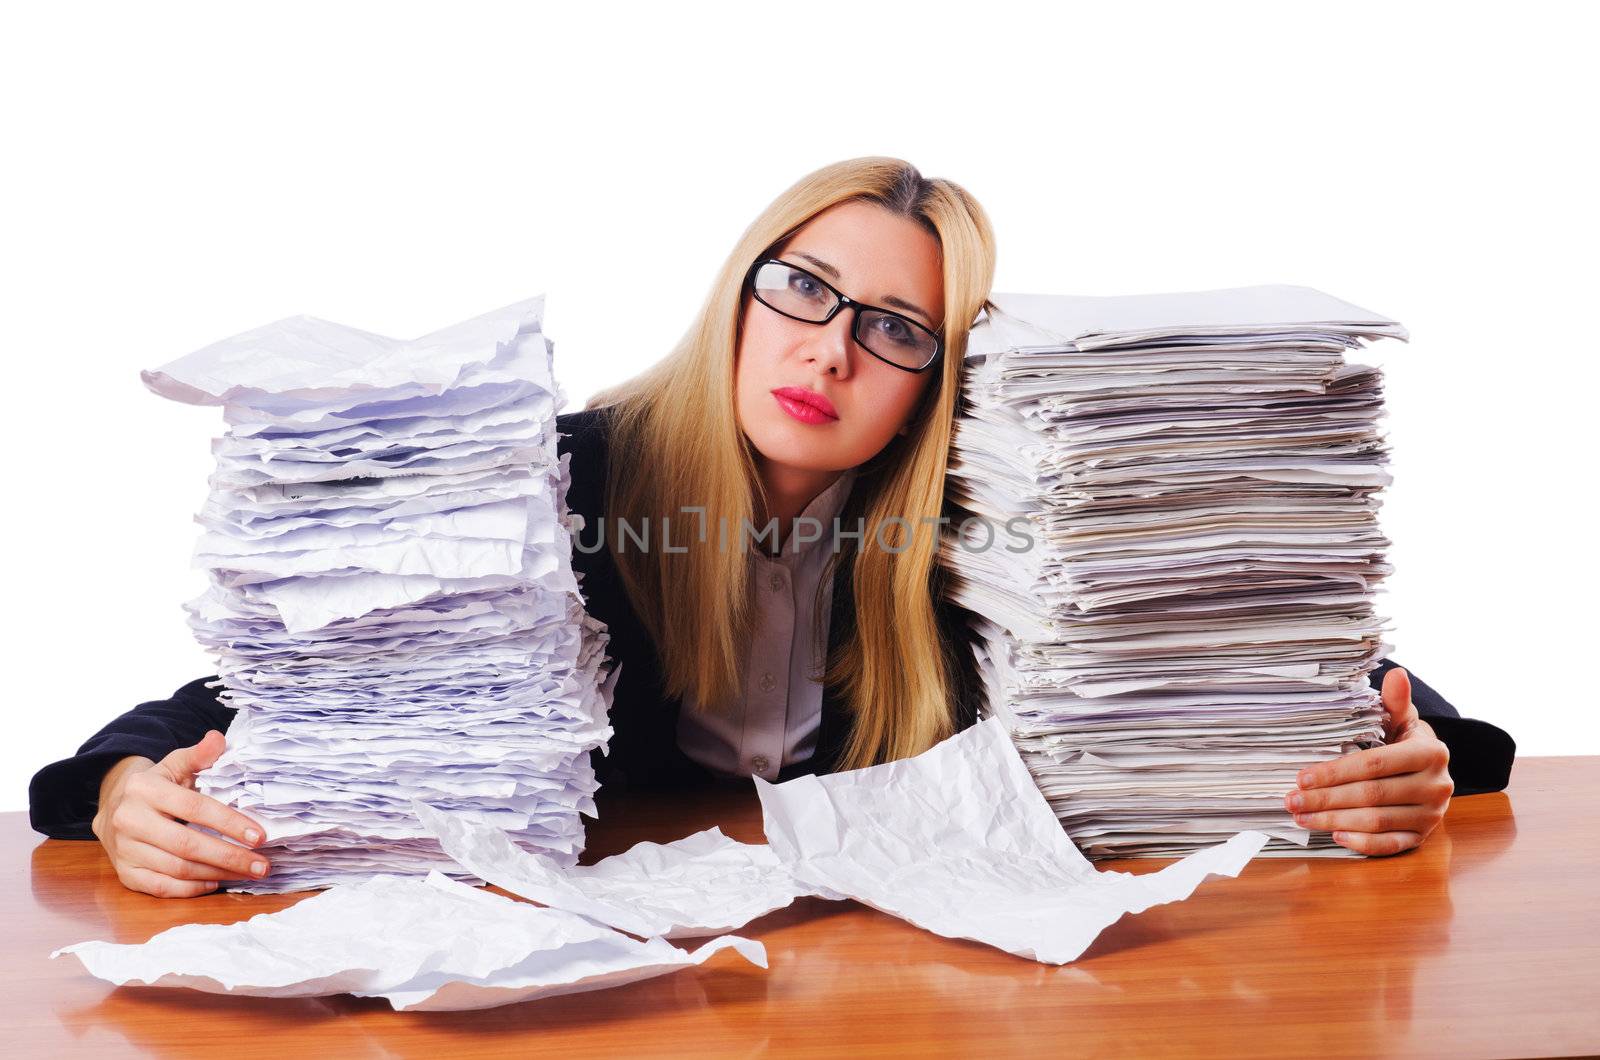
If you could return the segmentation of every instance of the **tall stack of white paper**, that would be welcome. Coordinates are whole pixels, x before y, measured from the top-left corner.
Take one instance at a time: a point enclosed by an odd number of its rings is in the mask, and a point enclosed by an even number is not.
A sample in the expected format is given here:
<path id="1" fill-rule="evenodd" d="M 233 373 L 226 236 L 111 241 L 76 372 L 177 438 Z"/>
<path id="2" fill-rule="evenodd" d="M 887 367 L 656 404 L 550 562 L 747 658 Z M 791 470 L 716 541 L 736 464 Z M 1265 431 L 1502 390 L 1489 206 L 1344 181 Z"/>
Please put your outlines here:
<path id="1" fill-rule="evenodd" d="M 143 376 L 151 390 L 179 401 L 222 405 L 229 430 L 213 444 L 217 459 L 194 561 L 210 573 L 209 591 L 187 606 L 196 637 L 217 655 L 224 700 L 238 709 L 223 756 L 197 779 L 198 789 L 262 821 L 274 870 L 267 879 L 233 884 L 251 891 L 297 890 L 388 873 L 420 876 L 436 869 L 468 880 L 411 812 L 413 798 L 506 829 L 527 848 L 572 865 L 583 845 L 582 813 L 594 814 L 591 750 L 605 744 L 612 675 L 606 676 L 605 627 L 584 614 L 565 515 L 566 462 L 558 457 L 555 417 L 565 398 L 552 377 L 552 347 L 539 329 L 543 300 L 536 297 L 407 343 L 309 317 L 287 318 L 207 347 Z"/>
<path id="2" fill-rule="evenodd" d="M 951 463 L 951 493 L 969 516 L 940 552 L 958 601 L 976 613 L 988 711 L 1004 720 L 1036 781 L 1071 837 L 1091 856 L 1179 855 L 1251 828 L 1272 835 L 1266 854 L 1348 853 L 1326 834 L 1301 830 L 1282 807 L 1300 766 L 1381 742 L 1381 702 L 1366 676 L 1388 649 L 1373 601 L 1375 586 L 1391 571 L 1376 516 L 1387 474 L 1380 371 L 1344 361 L 1367 338 L 1408 336 L 1399 324 L 1308 288 L 1268 286 L 1181 294 L 1103 298 L 1002 295 L 973 332 Z"/>

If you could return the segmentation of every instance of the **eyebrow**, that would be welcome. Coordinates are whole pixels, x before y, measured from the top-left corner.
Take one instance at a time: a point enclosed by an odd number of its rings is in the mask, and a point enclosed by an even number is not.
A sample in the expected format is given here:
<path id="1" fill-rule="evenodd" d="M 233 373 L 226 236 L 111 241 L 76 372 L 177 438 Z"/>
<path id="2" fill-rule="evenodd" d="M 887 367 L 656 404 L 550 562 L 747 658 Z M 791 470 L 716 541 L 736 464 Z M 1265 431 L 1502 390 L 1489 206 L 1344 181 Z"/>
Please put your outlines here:
<path id="1" fill-rule="evenodd" d="M 919 307 L 903 299 L 891 295 L 884 298 L 883 302 L 887 305 L 920 314 L 931 327 L 933 316 Z M 797 256 L 803 258 L 833 278 L 836 282 L 842 280 L 842 276 L 838 269 L 832 265 L 812 255 L 802 252 L 795 252 Z"/>

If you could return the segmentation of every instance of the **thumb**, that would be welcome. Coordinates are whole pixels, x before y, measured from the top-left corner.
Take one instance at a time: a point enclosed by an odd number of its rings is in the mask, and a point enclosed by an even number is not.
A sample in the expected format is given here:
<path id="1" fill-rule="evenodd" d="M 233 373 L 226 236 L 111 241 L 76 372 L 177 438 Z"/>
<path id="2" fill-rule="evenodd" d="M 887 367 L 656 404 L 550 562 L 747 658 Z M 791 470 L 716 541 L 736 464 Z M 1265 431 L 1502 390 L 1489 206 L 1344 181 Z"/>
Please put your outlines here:
<path id="1" fill-rule="evenodd" d="M 1414 714 L 1411 701 L 1411 688 L 1407 671 L 1400 667 L 1395 667 L 1385 674 L 1381 694 L 1386 713 L 1386 724 L 1391 738 L 1399 733 L 1410 721 Z"/>
<path id="2" fill-rule="evenodd" d="M 203 738 L 194 745 L 174 750 L 161 763 L 177 783 L 187 783 L 195 774 L 214 763 L 226 748 L 226 739 L 220 731 L 214 729 L 208 731 Z"/>

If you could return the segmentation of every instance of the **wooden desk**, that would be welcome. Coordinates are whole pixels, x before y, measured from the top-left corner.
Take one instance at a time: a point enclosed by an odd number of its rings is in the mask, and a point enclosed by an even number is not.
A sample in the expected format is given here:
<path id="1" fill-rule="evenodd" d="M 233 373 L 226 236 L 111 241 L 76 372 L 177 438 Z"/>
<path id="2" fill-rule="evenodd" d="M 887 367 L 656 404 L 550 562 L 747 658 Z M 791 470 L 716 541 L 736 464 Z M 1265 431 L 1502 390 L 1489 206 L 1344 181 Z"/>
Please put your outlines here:
<path id="1" fill-rule="evenodd" d="M 948 940 L 858 905 L 808 899 L 754 922 L 743 933 L 765 942 L 772 968 L 764 972 L 727 953 L 696 969 L 620 988 L 464 1014 L 395 1013 L 379 999 L 269 1000 L 146 988 L 114 988 L 89 976 L 74 958 L 46 959 L 53 948 L 90 938 L 134 943 L 184 921 L 232 922 L 304 897 L 220 894 L 189 900 L 163 900 L 125 890 L 110 872 L 97 843 L 41 840 L 19 812 L 0 815 L 3 975 L 0 1014 L 7 1056 L 148 1054 L 205 1058 L 519 1055 L 533 1049 L 566 1055 L 814 1053 L 1199 1053 L 1227 1055 L 1522 1055 L 1600 1053 L 1600 833 L 1591 814 L 1600 794 L 1600 758 L 1531 758 L 1517 763 L 1510 792 L 1457 798 L 1443 827 L 1419 850 L 1389 860 L 1256 860 L 1236 879 L 1208 880 L 1191 899 L 1120 920 L 1073 965 L 1043 966 L 976 943 Z M 741 841 L 763 840 L 755 800 L 703 798 L 603 804 L 601 821 L 591 823 L 589 861 L 642 840 L 669 841 L 715 823 Z M 1103 866 L 1146 872 L 1166 862 L 1128 860 Z"/>

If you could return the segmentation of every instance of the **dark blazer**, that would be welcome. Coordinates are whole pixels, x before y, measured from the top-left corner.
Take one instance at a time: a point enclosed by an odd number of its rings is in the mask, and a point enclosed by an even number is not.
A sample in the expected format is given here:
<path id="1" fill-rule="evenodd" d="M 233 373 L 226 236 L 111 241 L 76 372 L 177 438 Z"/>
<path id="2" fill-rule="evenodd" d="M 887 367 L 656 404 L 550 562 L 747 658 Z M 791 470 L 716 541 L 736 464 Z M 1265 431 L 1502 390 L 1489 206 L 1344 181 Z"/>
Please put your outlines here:
<path id="1" fill-rule="evenodd" d="M 653 643 L 631 603 L 609 549 L 574 549 L 573 558 L 589 613 L 609 627 L 608 654 L 622 669 L 615 684 L 610 718 L 614 731 L 607 755 L 592 755 L 598 778 L 609 788 L 677 788 L 718 783 L 711 773 L 678 749 L 675 731 L 681 703 L 662 694 L 661 665 Z M 34 829 L 54 838 L 90 839 L 100 782 L 114 762 L 131 754 L 157 761 L 177 748 L 194 744 L 211 728 L 226 731 L 236 711 L 220 702 L 208 676 L 183 685 L 170 698 L 143 703 L 114 719 L 81 746 L 76 755 L 41 768 L 30 783 L 30 819 Z M 1413 701 L 1451 751 L 1450 769 L 1458 795 L 1499 790 L 1507 785 L 1515 744 L 1501 729 L 1460 715 L 1443 697 L 1412 673 Z M 605 485 L 611 455 L 605 410 L 587 410 L 558 416 L 559 451 L 570 456 L 569 509 L 596 528 L 603 513 Z M 958 729 L 975 723 L 982 686 L 969 650 L 972 638 L 964 609 L 942 598 L 942 567 L 935 570 L 938 623 L 952 646 L 952 704 Z M 835 771 L 850 731 L 850 717 L 834 688 L 824 686 L 817 750 L 811 759 L 784 767 L 779 778 Z M 854 553 L 847 538 L 834 573 L 828 641 L 830 655 L 841 647 L 855 620 L 850 584 Z M 865 491 L 857 487 L 839 515 L 844 525 L 854 526 Z M 1375 689 L 1395 662 L 1385 659 L 1370 677 Z M 580 546 L 596 544 L 596 531 L 588 528 L 577 535 Z"/>

